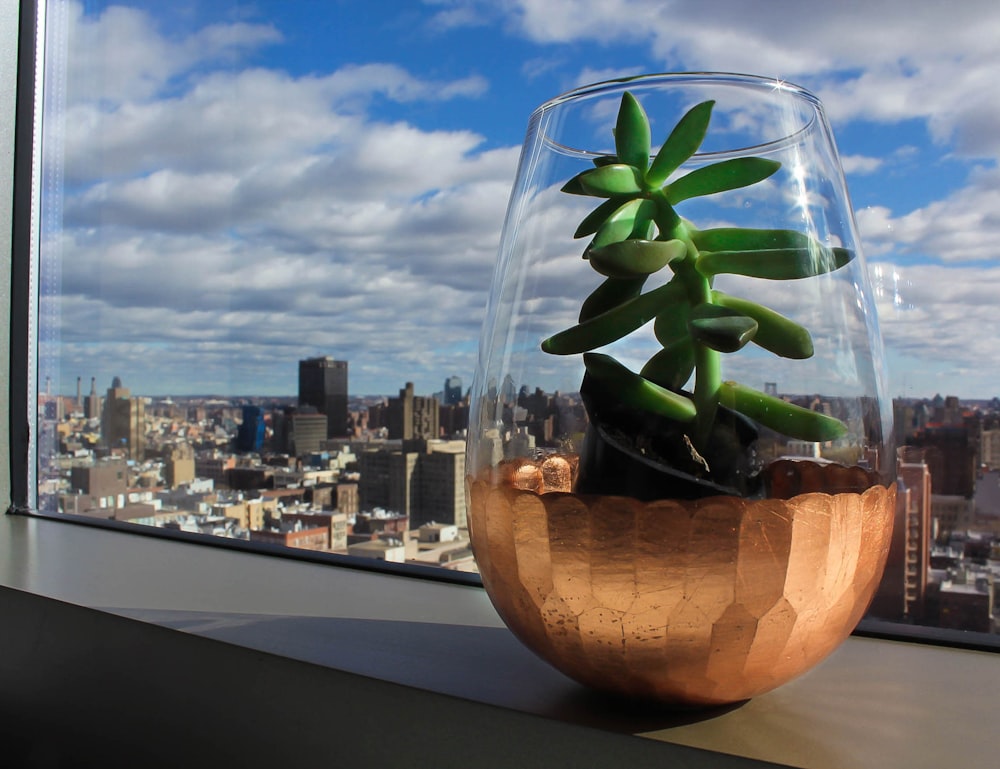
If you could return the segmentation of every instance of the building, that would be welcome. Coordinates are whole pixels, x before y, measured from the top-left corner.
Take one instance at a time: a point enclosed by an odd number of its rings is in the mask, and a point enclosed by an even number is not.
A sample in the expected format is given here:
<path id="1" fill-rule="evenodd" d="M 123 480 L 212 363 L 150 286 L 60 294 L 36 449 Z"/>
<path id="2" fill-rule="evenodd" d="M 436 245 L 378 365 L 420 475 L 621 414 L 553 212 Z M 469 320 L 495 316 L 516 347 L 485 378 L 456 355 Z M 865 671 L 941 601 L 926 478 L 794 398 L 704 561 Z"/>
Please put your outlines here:
<path id="1" fill-rule="evenodd" d="M 169 448 L 163 452 L 164 464 L 164 481 L 170 488 L 175 489 L 185 484 L 191 483 L 196 477 L 196 466 L 193 448 L 186 444 L 179 444 Z"/>
<path id="2" fill-rule="evenodd" d="M 958 530 L 962 524 L 966 522 L 973 516 L 975 507 L 974 499 L 969 499 L 962 495 L 935 494 L 932 495 L 931 512 L 938 536 L 945 536 Z"/>
<path id="3" fill-rule="evenodd" d="M 358 457 L 360 473 L 359 489 L 359 506 L 364 510 L 372 510 L 378 508 L 401 513 L 409 516 L 411 508 L 411 499 L 415 490 L 418 453 L 383 448 L 360 453 Z"/>
<path id="4" fill-rule="evenodd" d="M 933 424 L 918 432 L 907 441 L 908 445 L 925 448 L 925 461 L 934 480 L 935 493 L 943 495 L 959 495 L 968 499 L 973 496 L 976 476 L 976 456 L 979 440 L 978 429 L 974 435 L 970 435 L 970 430 L 963 425 L 949 425 Z"/>
<path id="5" fill-rule="evenodd" d="M 263 409 L 257 406 L 245 405 L 242 408 L 242 421 L 238 428 L 235 446 L 237 451 L 248 453 L 260 453 L 265 435 L 265 423 Z"/>
<path id="6" fill-rule="evenodd" d="M 925 615 L 929 580 L 930 550 L 932 543 L 932 476 L 921 449 L 912 447 L 904 447 L 899 450 L 897 464 L 897 507 L 890 549 L 882 581 L 870 608 L 870 615 L 895 621 L 920 621 Z"/>
<path id="7" fill-rule="evenodd" d="M 96 378 L 92 377 L 90 393 L 86 398 L 84 402 L 84 415 L 86 419 L 100 419 L 102 412 L 102 399 L 98 394 L 96 388 Z"/>
<path id="8" fill-rule="evenodd" d="M 304 530 L 310 530 L 324 525 L 328 530 L 329 549 L 333 551 L 346 551 L 348 544 L 348 526 L 347 517 L 344 513 L 328 512 L 318 512 L 310 510 L 303 512 L 283 512 L 281 516 L 282 523 L 287 523 L 293 525 L 298 522 Z"/>
<path id="9" fill-rule="evenodd" d="M 443 401 L 442 405 L 453 406 L 461 403 L 463 399 L 462 386 L 462 379 L 457 376 L 451 376 L 446 379 L 444 383 L 443 394 Z"/>
<path id="10" fill-rule="evenodd" d="M 405 554 L 405 545 L 399 540 L 391 539 L 387 540 L 378 539 L 348 545 L 348 554 L 353 556 L 396 563 L 404 563 L 406 559 Z"/>
<path id="11" fill-rule="evenodd" d="M 360 480 L 359 487 L 360 505 L 363 510 L 381 508 L 408 516 L 411 527 L 417 528 L 426 523 L 434 522 L 465 527 L 467 518 L 464 487 L 465 477 L 465 449 L 463 441 L 414 441 L 405 443 L 401 449 L 380 449 L 359 454 Z"/>
<path id="12" fill-rule="evenodd" d="M 937 626 L 944 628 L 985 633 L 993 632 L 992 612 L 994 604 L 994 582 L 991 576 L 981 573 L 975 573 L 965 569 L 958 569 L 950 572 L 947 579 L 943 580 L 940 584 L 936 598 L 938 617 Z"/>
<path id="13" fill-rule="evenodd" d="M 115 376 L 106 395 L 102 417 L 102 435 L 104 443 L 110 451 L 119 450 L 130 459 L 141 462 L 145 459 L 145 405 L 143 399 L 131 397 L 128 389 L 123 387 L 120 377 Z"/>
<path id="14" fill-rule="evenodd" d="M 469 425 L 469 405 L 466 401 L 455 405 L 439 406 L 439 426 L 443 437 L 452 438 L 465 435 Z"/>
<path id="15" fill-rule="evenodd" d="M 430 451 L 420 456 L 419 490 L 418 503 L 411 512 L 411 526 L 418 527 L 428 523 L 447 523 L 462 528 L 466 527 L 465 474 L 465 443 L 460 441 L 429 443 Z"/>
<path id="16" fill-rule="evenodd" d="M 347 515 L 356 515 L 360 510 L 358 484 L 353 482 L 338 482 L 335 486 L 334 492 L 333 505 L 336 510 Z"/>
<path id="17" fill-rule="evenodd" d="M 410 440 L 415 439 L 432 440 L 440 437 L 440 427 L 439 404 L 435 397 L 414 396 L 414 386 L 412 382 L 407 382 L 404 388 L 400 390 L 398 398 L 390 398 L 387 408 L 387 425 L 390 439 Z"/>
<path id="18" fill-rule="evenodd" d="M 290 436 L 292 453 L 297 456 L 313 453 L 319 451 L 321 446 L 326 439 L 329 428 L 329 417 L 321 413 L 308 413 L 299 411 L 292 414 L 290 418 L 291 425 Z"/>
<path id="19" fill-rule="evenodd" d="M 348 362 L 336 360 L 328 356 L 305 359 L 299 362 L 299 385 L 298 400 L 299 406 L 311 406 L 327 418 L 326 438 L 343 437 L 349 435 L 348 388 Z"/>
<path id="20" fill-rule="evenodd" d="M 980 464 L 991 470 L 1000 470 L 1000 429 L 994 428 L 980 430 Z"/>
<path id="21" fill-rule="evenodd" d="M 211 512 L 213 516 L 233 519 L 240 528 L 244 529 L 255 530 L 263 528 L 265 517 L 265 506 L 262 499 L 238 499 L 232 501 L 215 503 L 211 507 Z"/>
<path id="22" fill-rule="evenodd" d="M 228 487 L 228 472 L 236 466 L 235 457 L 215 451 L 196 456 L 195 461 L 196 477 L 211 480 L 215 487 Z"/>
<path id="23" fill-rule="evenodd" d="M 292 523 L 285 523 L 281 526 L 252 531 L 250 533 L 250 541 L 310 550 L 325 551 L 329 550 L 329 544 L 330 530 L 329 526 L 321 524 L 306 528 L 299 520 Z"/>
<path id="24" fill-rule="evenodd" d="M 125 505 L 128 488 L 128 469 L 126 463 L 120 460 L 109 460 L 92 465 L 72 467 L 70 471 L 70 484 L 75 496 L 68 504 L 64 501 L 62 509 L 66 512 L 81 513 L 90 510 L 111 510 Z"/>

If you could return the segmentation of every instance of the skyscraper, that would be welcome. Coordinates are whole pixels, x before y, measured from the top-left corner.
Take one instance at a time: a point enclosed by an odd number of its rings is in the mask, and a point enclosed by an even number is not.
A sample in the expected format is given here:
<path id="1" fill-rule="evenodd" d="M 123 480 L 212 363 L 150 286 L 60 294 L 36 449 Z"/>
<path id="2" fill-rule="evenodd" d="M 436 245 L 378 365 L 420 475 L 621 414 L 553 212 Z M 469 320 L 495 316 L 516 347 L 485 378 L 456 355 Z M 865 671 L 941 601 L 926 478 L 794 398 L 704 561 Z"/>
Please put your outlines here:
<path id="1" fill-rule="evenodd" d="M 462 379 L 457 376 L 451 376 L 445 380 L 443 394 L 444 398 L 443 405 L 454 405 L 459 404 L 462 400 Z"/>
<path id="2" fill-rule="evenodd" d="M 145 425 L 144 402 L 141 398 L 131 397 L 129 389 L 123 387 L 120 377 L 114 376 L 111 387 L 107 391 L 102 417 L 102 434 L 105 445 L 110 449 L 122 449 L 131 460 L 142 461 L 145 457 Z"/>
<path id="3" fill-rule="evenodd" d="M 347 436 L 349 420 L 348 407 L 348 363 L 328 356 L 305 359 L 299 362 L 299 386 L 298 401 L 300 406 L 312 406 L 327 417 L 327 438 Z"/>
<path id="4" fill-rule="evenodd" d="M 238 429 L 235 445 L 237 450 L 243 452 L 257 452 L 261 450 L 265 434 L 265 426 L 263 410 L 259 406 L 246 405 L 242 406 L 242 422 Z"/>
<path id="5" fill-rule="evenodd" d="M 435 439 L 439 437 L 439 403 L 435 397 L 415 396 L 413 382 L 407 382 L 405 388 L 399 390 L 399 398 L 390 398 L 388 404 L 388 427 L 390 439 Z"/>

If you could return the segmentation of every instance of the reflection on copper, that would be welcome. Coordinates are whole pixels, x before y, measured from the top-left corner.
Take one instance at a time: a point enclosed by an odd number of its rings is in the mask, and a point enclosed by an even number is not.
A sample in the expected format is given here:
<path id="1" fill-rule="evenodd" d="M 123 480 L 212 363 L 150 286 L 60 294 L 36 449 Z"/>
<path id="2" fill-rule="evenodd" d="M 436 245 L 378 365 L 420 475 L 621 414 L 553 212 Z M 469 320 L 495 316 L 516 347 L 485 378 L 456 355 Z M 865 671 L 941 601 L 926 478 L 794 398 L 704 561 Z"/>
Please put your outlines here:
<path id="1" fill-rule="evenodd" d="M 862 616 L 877 587 L 889 550 L 896 488 L 877 485 L 863 469 L 797 462 L 791 468 L 776 462 L 778 493 L 791 497 L 754 500 L 720 496 L 691 501 L 642 502 L 630 498 L 575 495 L 567 492 L 575 457 L 550 457 L 543 461 L 520 459 L 468 480 L 470 535 L 485 587 L 503 620 L 528 647 L 575 680 L 602 690 L 690 706 L 732 703 L 761 694 L 799 675 L 826 657 L 848 636 Z"/>

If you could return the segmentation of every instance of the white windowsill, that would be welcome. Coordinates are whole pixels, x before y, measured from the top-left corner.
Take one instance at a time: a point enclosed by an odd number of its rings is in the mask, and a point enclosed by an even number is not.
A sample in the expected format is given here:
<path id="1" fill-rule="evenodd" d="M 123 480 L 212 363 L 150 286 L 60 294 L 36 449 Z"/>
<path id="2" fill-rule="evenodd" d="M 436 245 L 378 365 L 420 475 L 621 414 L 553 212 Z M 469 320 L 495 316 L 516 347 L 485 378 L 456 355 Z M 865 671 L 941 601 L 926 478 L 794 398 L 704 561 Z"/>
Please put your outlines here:
<path id="1" fill-rule="evenodd" d="M 459 744 L 443 749 L 432 734 L 411 733 L 428 714 L 466 721 L 459 731 L 479 746 L 494 731 L 519 765 L 553 765 L 553 756 L 571 757 L 575 750 L 596 761 L 599 750 L 637 767 L 647 761 L 678 766 L 751 765 L 726 759 L 726 754 L 802 768 L 992 766 L 1000 746 L 993 724 L 1000 673 L 1000 658 L 993 654 L 854 637 L 817 669 L 782 688 L 734 709 L 705 716 L 628 707 L 584 690 L 529 654 L 501 624 L 482 589 L 302 562 L 44 520 L 0 515 L 0 587 L 73 605 L 47 603 L 27 613 L 18 608 L 16 625 L 0 634 L 0 659 L 16 651 L 29 661 L 41 642 L 63 614 L 89 633 L 95 614 L 69 616 L 76 607 L 88 607 L 115 618 L 102 633 L 128 633 L 144 627 L 156 630 L 154 645 L 135 650 L 159 676 L 176 664 L 177 682 L 184 680 L 180 654 L 173 660 L 171 641 L 199 643 L 193 655 L 219 654 L 223 660 L 254 652 L 257 666 L 281 665 L 283 684 L 306 670 L 317 691 L 302 691 L 302 697 L 337 700 L 351 713 L 350 700 L 382 704 L 387 739 L 401 729 L 400 765 L 424 765 L 410 753 L 417 743 L 435 765 L 493 765 L 486 754 L 458 756 Z M 156 713 L 163 692 L 144 701 L 104 703 L 112 719 L 134 708 L 148 709 L 151 717 L 179 719 L 162 725 L 164 740 L 185 739 L 195 713 Z M 245 669 L 236 679 L 248 685 L 239 697 L 257 697 L 256 706 L 265 717 L 277 690 L 251 686 Z M 331 724 L 328 739 L 342 749 L 357 723 Z M 114 691 L 117 659 L 136 676 L 119 651 L 100 673 Z M 1 669 L 0 691 L 9 690 L 10 669 Z M 16 674 L 19 686 L 31 685 L 21 664 Z M 221 715 L 228 738 L 240 732 Z M 355 754 L 354 765 L 365 765 L 365 752 Z M 705 755 L 678 745 L 716 752 Z"/>

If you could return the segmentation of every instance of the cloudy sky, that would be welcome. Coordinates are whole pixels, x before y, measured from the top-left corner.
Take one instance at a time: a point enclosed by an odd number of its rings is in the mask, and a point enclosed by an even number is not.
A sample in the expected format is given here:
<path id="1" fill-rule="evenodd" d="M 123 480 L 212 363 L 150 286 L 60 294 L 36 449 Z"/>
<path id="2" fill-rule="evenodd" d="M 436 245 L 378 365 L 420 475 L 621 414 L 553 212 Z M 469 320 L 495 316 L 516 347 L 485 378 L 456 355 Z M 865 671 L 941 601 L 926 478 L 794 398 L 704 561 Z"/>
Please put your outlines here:
<path id="1" fill-rule="evenodd" d="M 748 3 L 744 0 L 252 0 L 193 0 L 125 2 L 59 0 L 50 4 L 45 159 L 41 373 L 66 395 L 95 376 L 102 391 L 116 374 L 137 394 L 295 394 L 298 359 L 325 354 L 349 361 L 352 394 L 394 393 L 409 379 L 420 393 L 439 391 L 446 376 L 459 375 L 468 387 L 501 226 L 528 116 L 543 101 L 580 84 L 645 72 L 708 70 L 746 72 L 790 80 L 818 93 L 834 127 L 879 303 L 894 395 L 999 396 L 1000 198 L 1000 4 L 990 0 L 945 4 L 930 0 Z"/>

